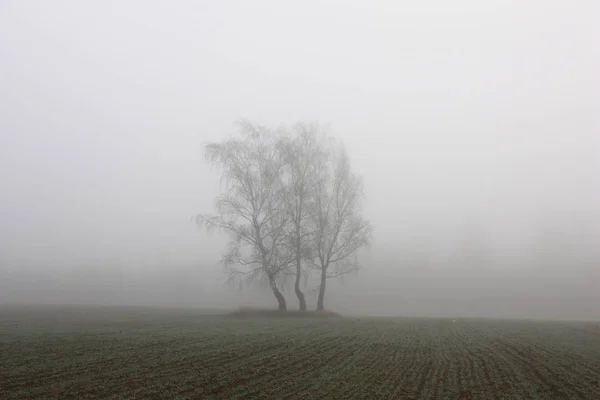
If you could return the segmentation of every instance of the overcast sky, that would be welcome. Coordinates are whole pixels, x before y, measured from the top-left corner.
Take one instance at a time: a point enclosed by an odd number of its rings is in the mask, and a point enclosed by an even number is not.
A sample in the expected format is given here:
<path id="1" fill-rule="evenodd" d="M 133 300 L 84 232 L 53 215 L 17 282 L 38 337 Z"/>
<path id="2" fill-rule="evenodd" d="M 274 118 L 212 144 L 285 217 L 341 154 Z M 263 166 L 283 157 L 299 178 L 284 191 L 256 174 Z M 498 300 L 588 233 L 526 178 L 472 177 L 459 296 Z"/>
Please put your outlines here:
<path id="1" fill-rule="evenodd" d="M 301 1 L 0 1 L 0 259 L 78 264 L 83 260 L 122 259 L 197 263 L 213 271 L 224 240 L 200 233 L 189 220 L 194 213 L 211 211 L 220 175 L 203 162 L 203 144 L 235 134 L 235 121 L 241 117 L 274 127 L 299 121 L 320 121 L 347 145 L 355 170 L 364 177 L 367 196 L 366 213 L 375 227 L 375 251 L 392 251 L 422 235 L 438 235 L 445 244 L 471 228 L 503 249 L 526 248 L 542 226 L 570 227 L 593 243 L 600 228 L 600 42 L 600 5 L 595 1 Z"/>

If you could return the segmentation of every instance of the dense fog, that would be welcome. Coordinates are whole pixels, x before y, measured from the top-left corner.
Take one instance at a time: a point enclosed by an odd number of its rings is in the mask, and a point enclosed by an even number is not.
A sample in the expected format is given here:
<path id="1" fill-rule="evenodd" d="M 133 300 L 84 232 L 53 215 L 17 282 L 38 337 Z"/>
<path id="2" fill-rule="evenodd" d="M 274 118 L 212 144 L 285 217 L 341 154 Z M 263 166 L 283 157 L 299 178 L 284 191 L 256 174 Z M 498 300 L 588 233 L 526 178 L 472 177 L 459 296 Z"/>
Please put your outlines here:
<path id="1" fill-rule="evenodd" d="M 364 178 L 366 197 L 364 216 L 374 225 L 373 245 L 361 253 L 362 269 L 327 289 L 328 307 L 343 314 L 382 315 L 600 319 L 600 85 L 599 6 L 595 1 L 563 2 L 472 1 L 403 3 L 388 1 L 307 1 L 294 3 L 273 1 L 167 2 L 118 1 L 86 2 L 75 1 L 27 2 L 0 0 L 0 304 L 97 304 L 170 306 L 230 309 L 243 305 L 275 307 L 272 294 L 257 287 L 230 287 L 219 261 L 227 239 L 221 235 L 208 235 L 192 222 L 195 214 L 212 211 L 221 187 L 219 171 L 204 162 L 204 144 L 237 134 L 235 121 L 242 117 L 274 128 L 302 121 L 318 121 L 345 144 L 354 170 Z M 309 280 L 305 289 L 310 308 L 315 304 L 314 282 Z M 297 305 L 292 288 L 285 291 L 290 309 Z"/>

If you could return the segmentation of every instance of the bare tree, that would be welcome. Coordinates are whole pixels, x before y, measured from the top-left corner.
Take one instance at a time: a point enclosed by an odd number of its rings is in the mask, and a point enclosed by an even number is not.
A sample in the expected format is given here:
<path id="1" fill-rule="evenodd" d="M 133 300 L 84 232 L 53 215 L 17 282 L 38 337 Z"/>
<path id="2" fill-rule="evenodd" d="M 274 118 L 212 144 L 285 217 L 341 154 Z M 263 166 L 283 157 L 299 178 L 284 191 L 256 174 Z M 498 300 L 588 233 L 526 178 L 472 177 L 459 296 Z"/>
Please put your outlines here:
<path id="1" fill-rule="evenodd" d="M 296 264 L 294 289 L 299 301 L 299 310 L 304 312 L 307 308 L 305 297 L 300 285 L 302 276 L 306 276 L 308 271 L 302 268 L 303 262 L 309 253 L 313 234 L 311 220 L 311 213 L 314 209 L 315 191 L 318 185 L 319 171 L 325 164 L 326 158 L 323 145 L 324 136 L 320 135 L 320 127 L 316 124 L 308 124 L 298 123 L 293 131 L 293 136 L 283 136 L 279 142 L 279 148 L 285 162 L 285 172 L 282 176 L 283 181 L 285 206 L 288 211 L 290 222 L 290 237 L 291 251 L 294 255 Z"/>
<path id="2" fill-rule="evenodd" d="M 230 139 L 220 143 L 211 143 L 206 146 L 206 159 L 223 170 L 222 180 L 226 185 L 226 190 L 216 201 L 217 215 L 199 215 L 196 222 L 210 231 L 219 230 L 226 232 L 230 238 L 227 251 L 222 260 L 229 274 L 229 281 L 256 282 L 268 285 L 278 302 L 279 310 L 287 310 L 286 301 L 281 291 L 288 270 L 295 258 L 290 249 L 288 232 L 290 218 L 283 199 L 285 194 L 280 175 L 284 164 L 277 146 L 276 136 L 268 129 L 244 121 L 240 123 L 243 139 Z"/>
<path id="3" fill-rule="evenodd" d="M 371 244 L 372 228 L 369 222 L 362 217 L 362 203 L 364 196 L 364 192 L 362 180 L 352 173 L 348 156 L 343 146 L 339 145 L 333 148 L 330 158 L 330 168 L 321 168 L 314 194 L 314 208 L 311 214 L 314 228 L 313 241 L 313 256 L 311 260 L 314 267 L 320 271 L 320 281 L 317 310 L 324 311 L 324 302 L 327 279 L 334 278 L 356 271 L 359 267 L 357 255 L 359 249 Z"/>
<path id="4" fill-rule="evenodd" d="M 352 173 L 348 157 L 342 145 L 335 147 L 332 140 L 324 135 L 317 124 L 298 124 L 291 133 L 280 132 L 276 134 L 265 128 L 241 122 L 243 137 L 210 144 L 205 148 L 208 161 L 222 168 L 226 190 L 217 200 L 217 215 L 199 215 L 196 222 L 209 230 L 223 230 L 231 237 L 222 260 L 228 270 L 230 282 L 261 282 L 273 291 L 281 310 L 287 310 L 286 302 L 281 290 L 287 277 L 295 276 L 294 289 L 299 301 L 300 311 L 306 310 L 306 300 L 300 284 L 302 277 L 307 277 L 310 269 L 302 267 L 307 263 L 321 272 L 317 310 L 323 310 L 327 279 L 341 276 L 354 271 L 359 267 L 357 253 L 359 249 L 369 244 L 371 239 L 371 226 L 361 215 L 363 188 L 361 179 Z"/>

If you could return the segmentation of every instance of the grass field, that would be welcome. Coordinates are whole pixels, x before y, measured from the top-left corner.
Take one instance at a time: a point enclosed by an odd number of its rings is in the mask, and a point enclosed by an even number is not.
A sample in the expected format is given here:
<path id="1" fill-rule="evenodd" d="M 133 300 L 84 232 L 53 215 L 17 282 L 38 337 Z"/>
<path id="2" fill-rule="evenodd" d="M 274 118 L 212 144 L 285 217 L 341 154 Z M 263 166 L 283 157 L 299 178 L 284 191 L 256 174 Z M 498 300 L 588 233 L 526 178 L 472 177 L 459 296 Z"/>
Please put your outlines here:
<path id="1" fill-rule="evenodd" d="M 600 323 L 473 320 L 379 318 L 255 318 L 251 319 L 212 315 L 191 311 L 102 308 L 0 308 L 0 399 L 85 399 L 104 398 L 167 399 L 222 398 L 411 399 L 600 399 Z"/>

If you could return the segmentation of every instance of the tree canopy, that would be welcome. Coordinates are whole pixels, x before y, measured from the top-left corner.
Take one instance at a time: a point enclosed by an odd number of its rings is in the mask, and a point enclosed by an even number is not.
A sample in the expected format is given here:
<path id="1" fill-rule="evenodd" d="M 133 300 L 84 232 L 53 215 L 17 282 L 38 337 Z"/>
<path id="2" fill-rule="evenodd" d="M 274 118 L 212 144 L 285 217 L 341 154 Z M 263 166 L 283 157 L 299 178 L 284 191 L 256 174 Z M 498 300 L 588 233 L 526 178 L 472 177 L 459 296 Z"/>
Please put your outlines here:
<path id="1" fill-rule="evenodd" d="M 270 288 L 277 299 L 280 311 L 288 308 L 283 292 L 291 277 L 294 282 L 294 290 L 299 302 L 299 310 L 304 311 L 307 307 L 300 280 L 316 271 L 319 277 L 318 310 L 324 310 L 324 299 L 327 280 L 355 271 L 359 268 L 358 250 L 370 244 L 372 228 L 369 222 L 361 216 L 364 193 L 362 179 L 352 172 L 349 157 L 342 144 L 326 134 L 318 124 L 299 123 L 290 130 L 282 129 L 276 131 L 243 120 L 240 125 L 240 136 L 206 146 L 206 160 L 221 169 L 224 191 L 216 199 L 216 213 L 198 215 L 197 223 L 211 232 L 217 230 L 225 232 L 230 239 L 222 259 L 231 282 L 259 283 Z"/>

